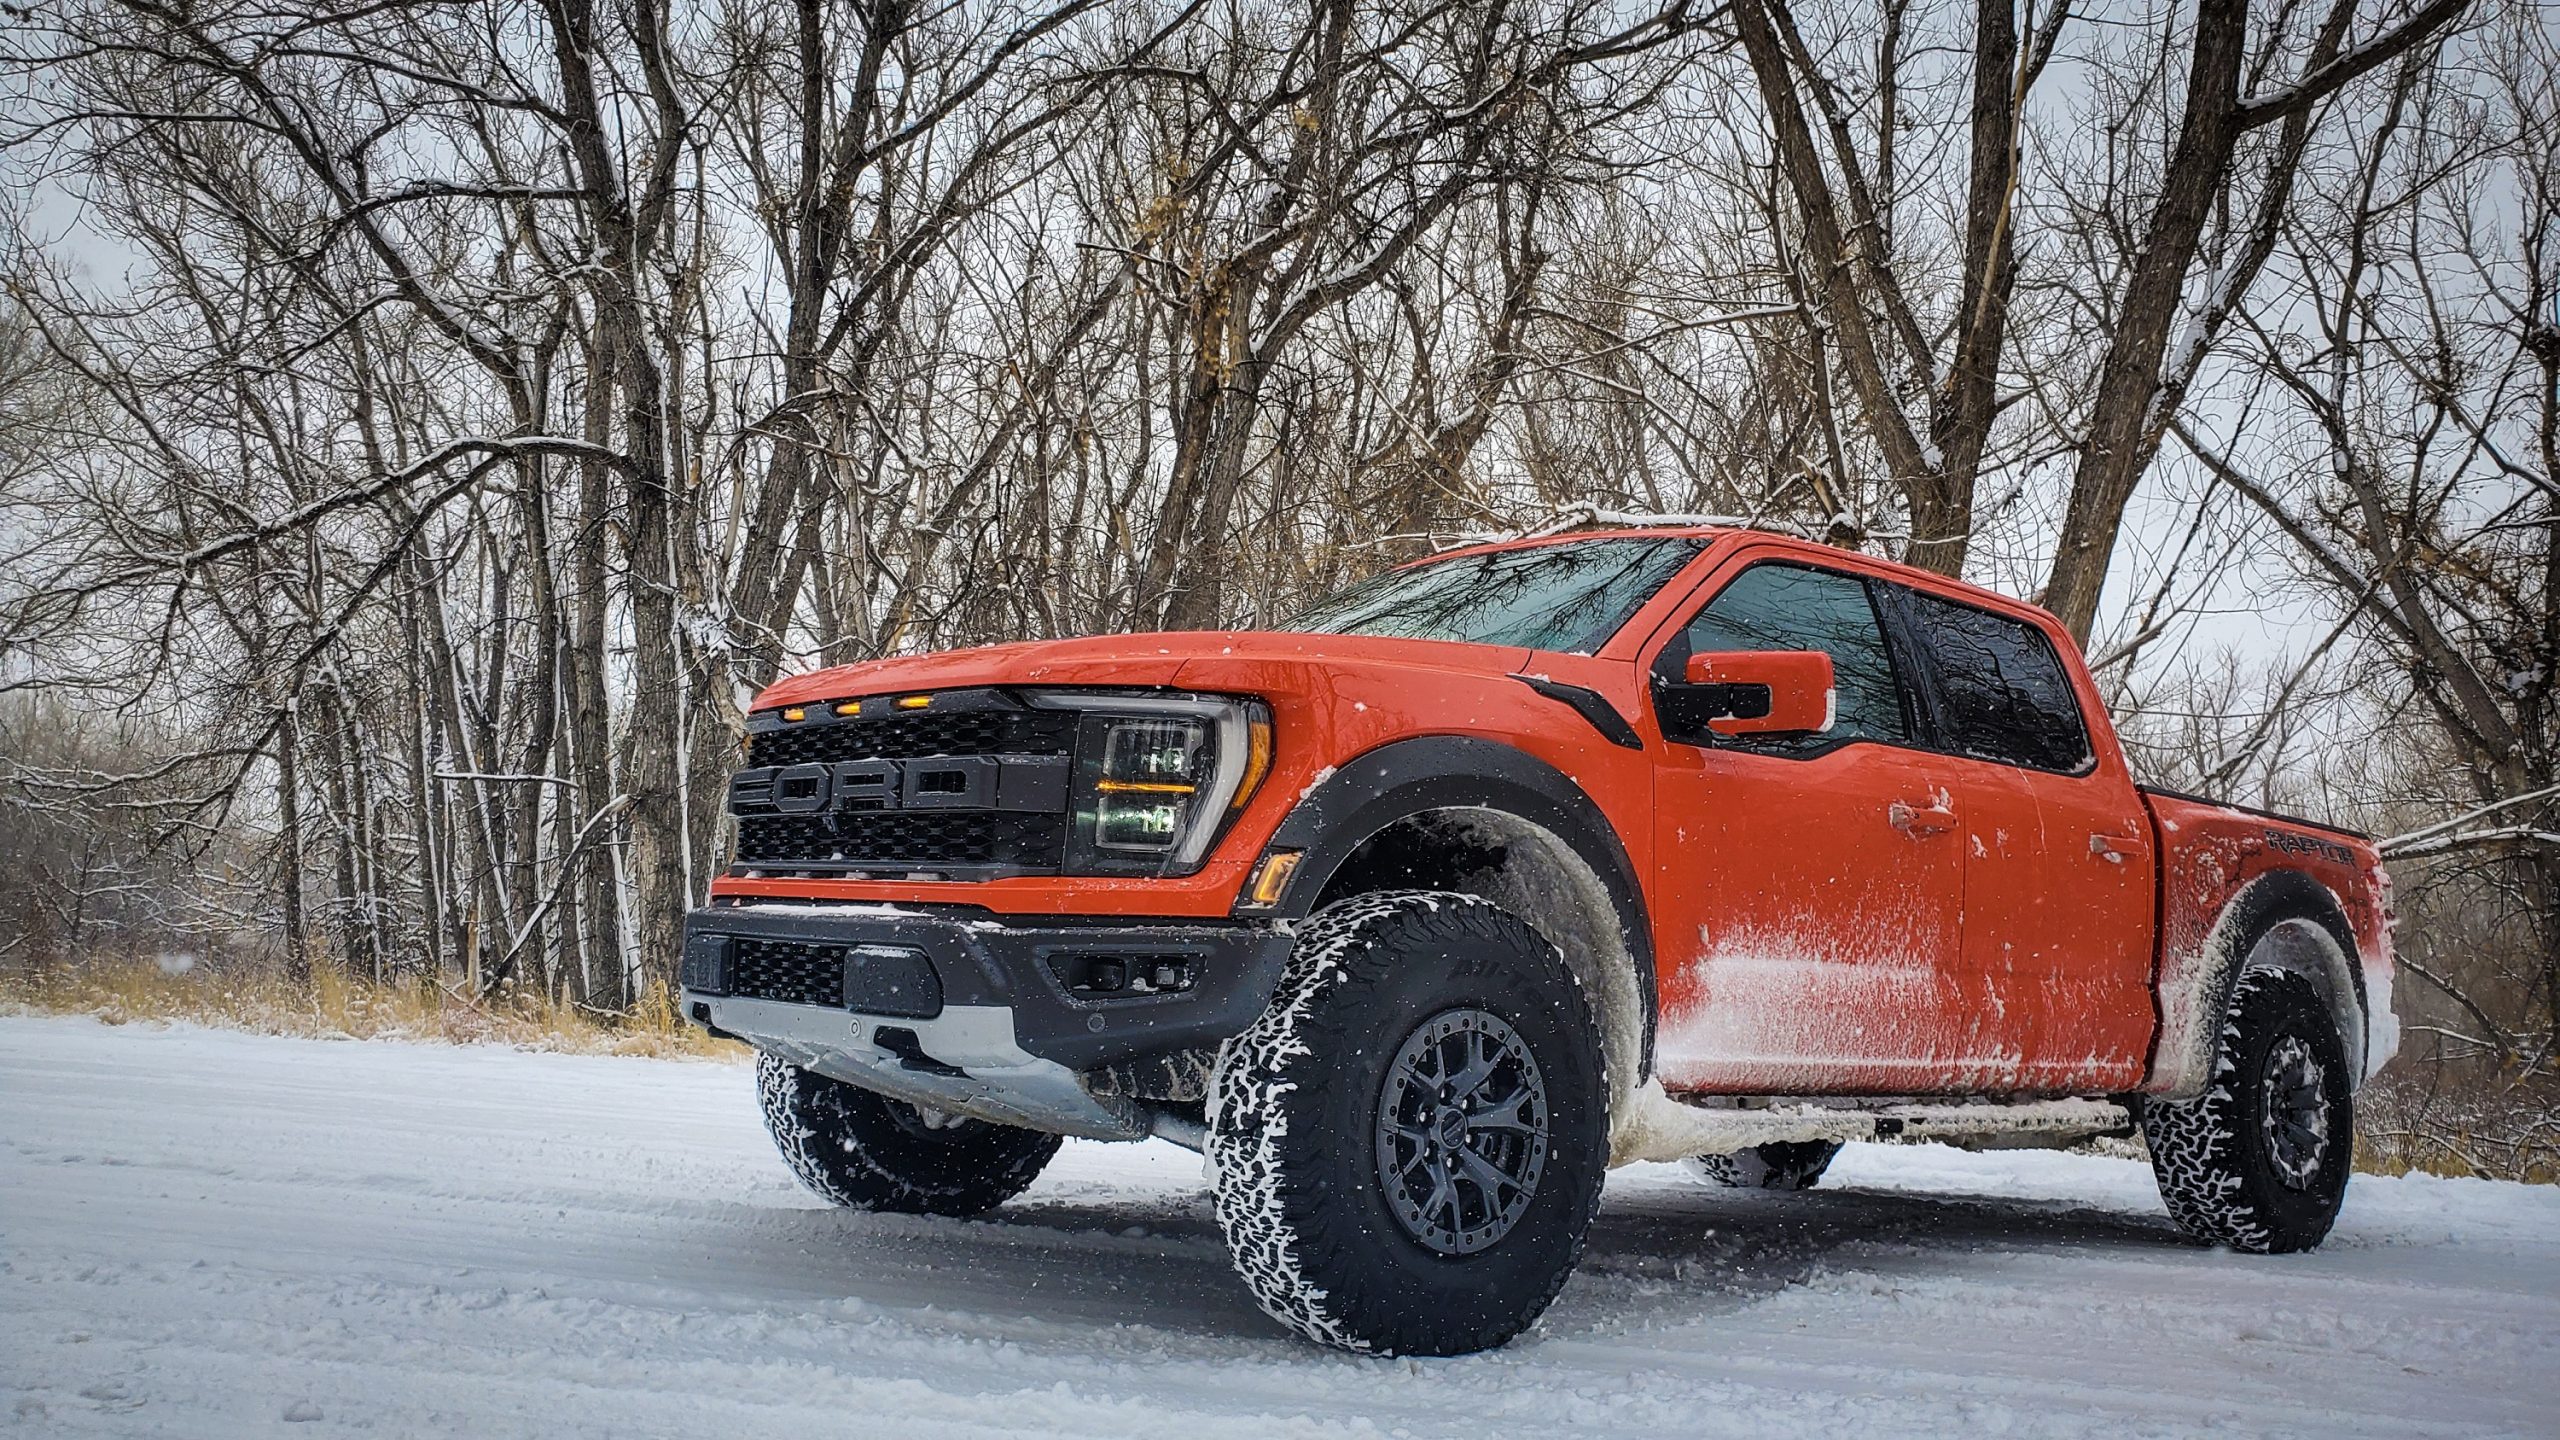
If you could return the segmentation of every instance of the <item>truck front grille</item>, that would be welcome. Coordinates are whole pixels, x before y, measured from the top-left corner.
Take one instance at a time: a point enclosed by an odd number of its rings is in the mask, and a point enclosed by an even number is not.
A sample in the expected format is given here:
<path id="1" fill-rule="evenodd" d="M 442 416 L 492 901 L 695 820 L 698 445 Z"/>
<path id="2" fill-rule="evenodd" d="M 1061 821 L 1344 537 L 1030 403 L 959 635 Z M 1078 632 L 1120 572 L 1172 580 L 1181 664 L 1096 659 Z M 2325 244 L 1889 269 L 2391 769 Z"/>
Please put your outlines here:
<path id="1" fill-rule="evenodd" d="M 838 718 L 830 705 L 811 705 L 796 723 L 771 712 L 752 717 L 745 767 L 733 778 L 729 801 L 739 829 L 734 873 L 760 877 L 988 879 L 1006 875 L 1059 873 L 1067 846 L 1068 778 L 1079 722 L 1073 712 L 1036 709 L 1003 690 L 936 692 L 929 707 Z"/>
<path id="2" fill-rule="evenodd" d="M 875 758 L 896 759 L 1004 754 L 1064 756 L 1073 749 L 1077 717 L 1070 712 L 1026 709 L 1014 711 L 964 710 L 948 713 L 929 711 L 844 720 L 818 718 L 750 734 L 746 763 L 751 768 Z"/>
<path id="3" fill-rule="evenodd" d="M 1066 824 L 1064 815 L 1027 815 L 982 811 L 840 813 L 831 817 L 793 816 L 741 816 L 738 858 L 740 866 L 795 868 L 820 866 L 884 870 L 996 865 L 1056 867 L 1063 852 Z"/>

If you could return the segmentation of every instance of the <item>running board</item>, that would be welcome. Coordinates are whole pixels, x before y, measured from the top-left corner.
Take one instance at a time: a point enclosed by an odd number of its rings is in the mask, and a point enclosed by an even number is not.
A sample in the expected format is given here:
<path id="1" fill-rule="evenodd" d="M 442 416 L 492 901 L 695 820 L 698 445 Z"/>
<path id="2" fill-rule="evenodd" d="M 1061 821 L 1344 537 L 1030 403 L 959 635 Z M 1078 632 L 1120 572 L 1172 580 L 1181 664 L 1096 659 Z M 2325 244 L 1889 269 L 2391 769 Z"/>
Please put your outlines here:
<path id="1" fill-rule="evenodd" d="M 1779 1101 L 1760 1106 L 1691 1104 L 1670 1097 L 1653 1081 L 1633 1093 L 1613 1127 L 1611 1164 L 1677 1160 L 1707 1154 L 1728 1154 L 1765 1144 L 1812 1141 L 1943 1142 L 1967 1147 L 2062 1146 L 2098 1136 L 2130 1133 L 2135 1121 L 2126 1106 L 2107 1100 L 2061 1099 L 2014 1103 L 1950 1101 L 1929 1102 Z"/>

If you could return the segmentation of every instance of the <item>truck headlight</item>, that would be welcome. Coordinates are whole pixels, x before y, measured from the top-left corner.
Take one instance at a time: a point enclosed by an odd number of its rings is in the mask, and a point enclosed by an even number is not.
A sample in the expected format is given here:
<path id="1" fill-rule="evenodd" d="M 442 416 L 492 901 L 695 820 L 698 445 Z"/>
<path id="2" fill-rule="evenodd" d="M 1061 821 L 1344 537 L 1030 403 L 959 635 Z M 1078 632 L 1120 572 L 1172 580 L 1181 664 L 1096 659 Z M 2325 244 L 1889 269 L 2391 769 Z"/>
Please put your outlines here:
<path id="1" fill-rule="evenodd" d="M 1242 809 L 1270 767 L 1271 731 L 1268 709 L 1257 701 L 1211 696 L 1129 696 L 1051 691 L 1034 697 L 1032 703 L 1082 712 L 1073 776 L 1067 869 L 1072 873 L 1168 875 L 1196 870 L 1232 815 Z"/>

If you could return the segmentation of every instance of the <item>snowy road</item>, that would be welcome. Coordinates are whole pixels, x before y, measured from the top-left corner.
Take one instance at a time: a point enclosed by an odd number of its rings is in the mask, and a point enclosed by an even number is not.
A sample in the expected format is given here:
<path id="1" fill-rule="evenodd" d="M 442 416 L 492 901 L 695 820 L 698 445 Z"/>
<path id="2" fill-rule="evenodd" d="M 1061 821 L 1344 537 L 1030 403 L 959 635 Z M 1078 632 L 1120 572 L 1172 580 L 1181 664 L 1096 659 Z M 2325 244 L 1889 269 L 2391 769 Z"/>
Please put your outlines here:
<path id="1" fill-rule="evenodd" d="M 1823 1192 L 1787 1199 L 1714 1193 L 1661 1166 L 1618 1172 L 1581 1271 L 1540 1326 L 1505 1353 L 1453 1361 L 1377 1361 L 1322 1353 L 1280 1337 L 1229 1277 L 1188 1152 L 1072 1143 L 1036 1189 L 984 1222 L 929 1221 L 830 1212 L 794 1187 L 763 1135 L 738 1067 L 107 1027 L 81 1020 L 0 1019 L 0 1429 L 32 1435 L 976 1435 L 1603 1434 L 1776 1437 L 1931 1434 L 2560 1435 L 2560 1190 L 2423 1179 L 2356 1181 L 2337 1237 L 2320 1254 L 2272 1261 L 2202 1253 L 2175 1243 L 2139 1166 L 2094 1158 L 1853 1147 Z"/>

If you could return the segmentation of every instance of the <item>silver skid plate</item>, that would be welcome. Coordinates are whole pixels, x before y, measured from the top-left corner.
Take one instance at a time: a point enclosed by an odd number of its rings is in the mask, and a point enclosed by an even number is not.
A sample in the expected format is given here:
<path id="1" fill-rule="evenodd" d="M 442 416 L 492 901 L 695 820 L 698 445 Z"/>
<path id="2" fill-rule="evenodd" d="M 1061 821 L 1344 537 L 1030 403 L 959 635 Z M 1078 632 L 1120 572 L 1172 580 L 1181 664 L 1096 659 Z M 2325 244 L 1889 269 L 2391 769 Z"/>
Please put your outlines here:
<path id="1" fill-rule="evenodd" d="M 1149 1121 L 1128 1100 L 1092 1095 L 1072 1070 L 1022 1051 L 1016 1043 L 1012 1011 L 1004 1006 L 949 1006 L 930 1021 L 865 1015 L 832 1008 L 739 997 L 687 996 L 688 1002 L 707 1003 L 714 1026 L 806 1069 L 921 1106 L 985 1120 L 1066 1135 L 1121 1140 L 1144 1138 Z M 882 1030 L 912 1035 L 926 1065 L 879 1042 Z"/>

